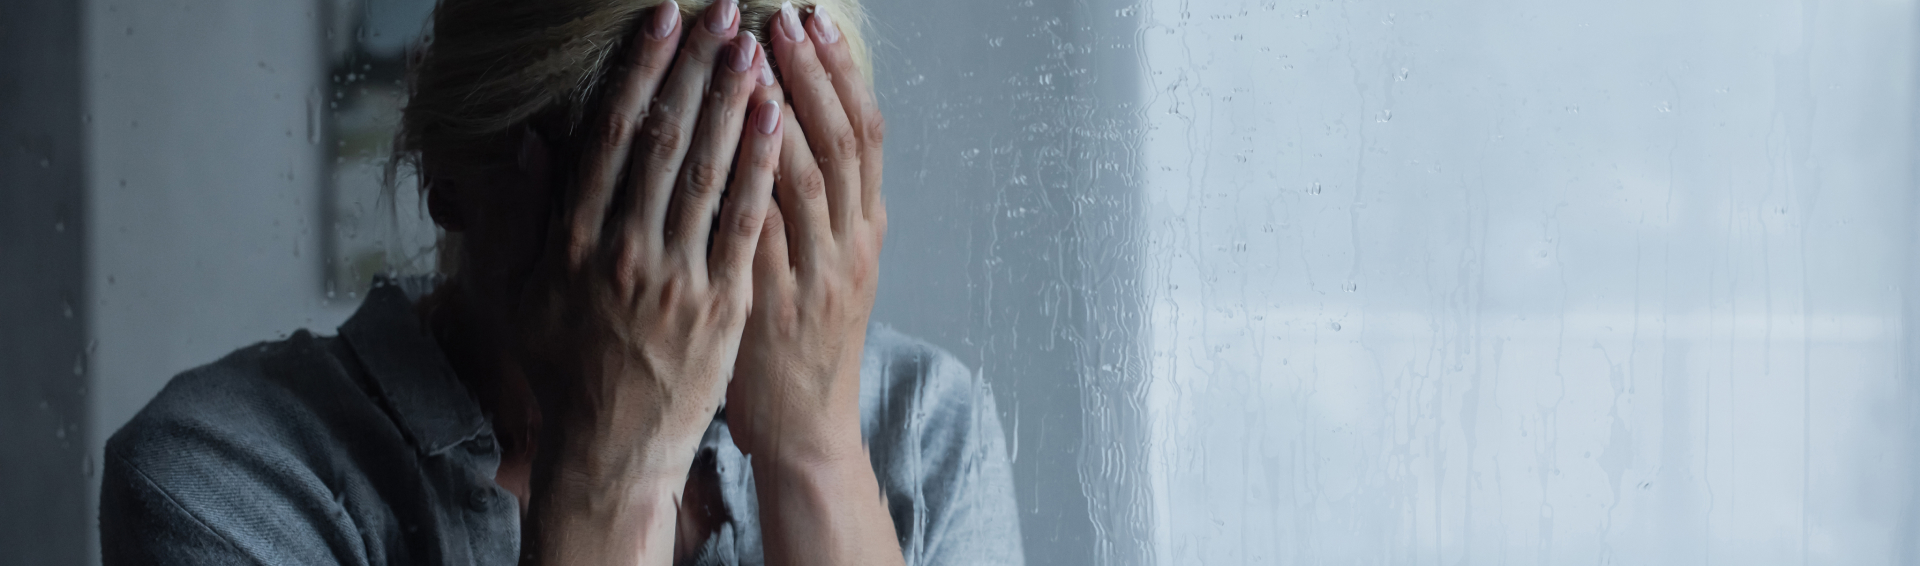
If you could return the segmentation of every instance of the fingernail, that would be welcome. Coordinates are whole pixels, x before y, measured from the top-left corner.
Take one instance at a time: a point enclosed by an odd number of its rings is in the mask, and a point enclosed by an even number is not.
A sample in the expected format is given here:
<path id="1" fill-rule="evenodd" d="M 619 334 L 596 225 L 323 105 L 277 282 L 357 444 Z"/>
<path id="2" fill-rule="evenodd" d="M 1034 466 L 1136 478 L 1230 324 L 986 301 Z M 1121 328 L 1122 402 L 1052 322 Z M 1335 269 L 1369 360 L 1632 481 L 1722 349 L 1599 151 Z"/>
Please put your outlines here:
<path id="1" fill-rule="evenodd" d="M 762 86 L 771 86 L 775 84 L 776 80 L 774 75 L 771 71 L 769 65 L 761 65 L 759 81 Z"/>
<path id="2" fill-rule="evenodd" d="M 794 42 L 805 41 L 805 36 L 797 12 L 790 1 L 782 4 L 780 8 L 781 28 L 787 39 Z"/>
<path id="3" fill-rule="evenodd" d="M 754 126 L 761 134 L 773 134 L 779 123 L 781 118 L 779 103 L 774 100 L 765 100 L 760 106 L 754 118 Z"/>
<path id="4" fill-rule="evenodd" d="M 678 24 L 680 11 L 676 2 L 668 0 L 656 8 L 656 13 L 653 19 L 650 34 L 654 39 L 663 39 L 672 33 Z"/>
<path id="5" fill-rule="evenodd" d="M 826 6 L 815 6 L 811 20 L 815 26 L 815 34 L 820 44 L 829 45 L 837 42 L 840 36 L 839 31 L 829 15 Z"/>
<path id="6" fill-rule="evenodd" d="M 733 26 L 738 10 L 737 0 L 723 0 L 718 7 L 710 12 L 708 20 L 708 29 L 714 34 L 723 34 Z"/>
<path id="7" fill-rule="evenodd" d="M 733 57 L 729 63 L 731 69 L 735 72 L 743 72 L 748 70 L 753 61 L 758 44 L 756 39 L 751 31 L 740 33 L 733 45 Z"/>

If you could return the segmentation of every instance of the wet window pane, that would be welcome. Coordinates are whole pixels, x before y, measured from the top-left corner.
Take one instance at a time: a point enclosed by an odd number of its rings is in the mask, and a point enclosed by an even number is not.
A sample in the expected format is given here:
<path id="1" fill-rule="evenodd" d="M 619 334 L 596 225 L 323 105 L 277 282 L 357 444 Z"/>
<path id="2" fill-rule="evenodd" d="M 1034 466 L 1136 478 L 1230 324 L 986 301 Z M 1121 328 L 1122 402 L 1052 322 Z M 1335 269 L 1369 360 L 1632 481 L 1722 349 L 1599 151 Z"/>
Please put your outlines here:
<path id="1" fill-rule="evenodd" d="M 401 109 L 405 102 L 408 53 L 421 39 L 434 4 L 433 0 L 325 0 L 331 19 L 323 36 L 328 43 L 329 68 L 325 111 L 315 110 L 326 126 L 314 132 L 314 142 L 324 144 L 328 156 L 321 224 L 324 232 L 326 288 L 332 295 L 364 291 L 374 275 L 393 273 L 421 273 L 433 270 L 435 234 L 420 205 L 417 179 L 408 168 L 388 168 Z"/>
<path id="2" fill-rule="evenodd" d="M 1029 564 L 1891 564 L 1911 562 L 1920 494 L 1915 488 L 1915 323 L 1914 52 L 1920 19 L 1912 2 L 1648 1 L 1593 3 L 1088 0 L 1079 2 L 867 0 L 878 97 L 887 117 L 886 194 L 890 221 L 874 318 L 950 352 L 986 383 L 1004 426 Z M 404 167 L 387 179 L 410 50 L 417 49 L 433 0 L 299 0 L 281 3 L 22 0 L 21 18 L 0 18 L 1 69 L 0 90 L 25 102 L 0 106 L 0 171 L 6 202 L 0 379 L 0 430 L 23 431 L 0 455 L 0 508 L 66 509 L 46 522 L 0 521 L 0 562 L 94 561 L 100 446 L 176 374 L 303 328 L 330 335 L 361 301 L 372 275 L 434 271 L 436 232 Z"/>

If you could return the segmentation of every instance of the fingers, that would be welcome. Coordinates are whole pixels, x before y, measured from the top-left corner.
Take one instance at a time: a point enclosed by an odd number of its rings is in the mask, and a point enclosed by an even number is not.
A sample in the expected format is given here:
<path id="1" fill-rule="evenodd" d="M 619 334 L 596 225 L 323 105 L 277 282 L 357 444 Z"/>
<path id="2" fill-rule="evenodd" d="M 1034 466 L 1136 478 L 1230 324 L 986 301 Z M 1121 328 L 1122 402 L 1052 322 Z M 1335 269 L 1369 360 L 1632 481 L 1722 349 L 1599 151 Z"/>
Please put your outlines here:
<path id="1" fill-rule="evenodd" d="M 697 261 L 700 266 L 707 263 L 712 226 L 740 144 L 750 96 L 757 88 L 764 62 L 756 37 L 751 32 L 742 32 L 723 50 L 697 124 L 691 149 L 684 162 L 667 218 L 670 252 L 683 259 Z"/>
<path id="2" fill-rule="evenodd" d="M 780 154 L 782 107 L 775 92 L 767 88 L 773 82 L 771 72 L 763 72 L 760 88 L 755 91 L 734 170 L 734 181 L 728 191 L 726 207 L 718 222 L 709 266 L 714 280 L 745 284 L 751 282 L 748 274 L 753 270 L 757 244 L 761 241 L 771 202 L 775 171 Z"/>
<path id="3" fill-rule="evenodd" d="M 704 98 L 715 75 L 715 68 L 724 46 L 736 36 L 740 18 L 736 0 L 722 0 L 713 4 L 686 25 L 686 39 L 673 63 L 672 70 L 658 94 L 632 148 L 630 177 L 634 194 L 626 220 L 629 243 L 628 257 L 667 246 L 665 219 L 673 205 L 674 193 L 693 140 Z M 719 170 L 723 180 L 725 169 Z"/>
<path id="4" fill-rule="evenodd" d="M 806 270 L 818 264 L 819 251 L 832 244 L 834 239 L 829 219 L 829 207 L 825 177 L 810 149 L 797 119 L 792 110 L 783 108 L 783 141 L 775 190 L 778 197 L 779 208 L 786 221 L 785 227 L 793 233 L 792 243 L 795 248 L 790 257 L 796 266 Z"/>
<path id="5" fill-rule="evenodd" d="M 791 95 L 793 109 L 810 148 L 820 160 L 818 166 L 825 178 L 830 224 L 834 234 L 843 234 L 861 209 L 860 141 L 847 117 L 828 71 L 816 55 L 815 42 L 840 43 L 841 39 L 830 18 L 820 18 L 824 11 L 816 11 L 812 33 L 816 37 L 810 41 L 795 8 L 789 2 L 781 6 L 775 27 L 779 29 L 772 41 L 776 59 L 782 64 L 784 86 Z"/>
<path id="6" fill-rule="evenodd" d="M 767 210 L 758 236 L 759 240 L 752 263 L 752 273 L 755 305 L 769 306 L 779 304 L 772 294 L 792 287 L 793 272 L 789 257 L 789 243 L 785 220 L 778 207 Z"/>
<path id="7" fill-rule="evenodd" d="M 885 123 L 870 84 L 859 70 L 847 41 L 843 41 L 836 22 L 825 8 L 817 8 L 807 23 L 817 56 L 828 75 L 858 143 L 862 214 L 869 220 L 877 220 L 884 214 L 880 193 L 883 160 L 882 147 L 885 131 Z"/>
<path id="8" fill-rule="evenodd" d="M 606 117 L 599 127 L 599 140 L 582 163 L 581 182 L 569 212 L 566 238 L 568 258 L 579 266 L 599 243 L 609 207 L 621 175 L 627 164 L 633 136 L 670 65 L 679 40 L 679 8 L 670 0 L 656 8 L 649 21 L 632 43 L 624 65 L 626 69 L 609 100 Z"/>

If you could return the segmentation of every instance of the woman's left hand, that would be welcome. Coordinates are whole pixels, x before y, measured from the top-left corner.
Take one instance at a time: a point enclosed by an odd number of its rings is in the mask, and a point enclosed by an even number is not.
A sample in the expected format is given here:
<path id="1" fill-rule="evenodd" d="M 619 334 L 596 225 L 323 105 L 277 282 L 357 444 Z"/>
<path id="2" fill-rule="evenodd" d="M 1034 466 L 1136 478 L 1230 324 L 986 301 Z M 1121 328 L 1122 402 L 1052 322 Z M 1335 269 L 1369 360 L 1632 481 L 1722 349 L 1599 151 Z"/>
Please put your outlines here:
<path id="1" fill-rule="evenodd" d="M 769 459 L 796 466 L 853 460 L 867 467 L 859 430 L 859 375 L 866 327 L 878 284 L 878 261 L 887 222 L 880 192 L 884 124 L 872 92 L 830 16 L 818 10 L 802 26 L 798 12 L 787 5 L 768 31 L 791 101 L 783 117 L 785 137 L 775 185 L 779 209 L 769 211 L 753 265 L 754 296 L 728 395 L 727 418 L 737 444 L 759 464 Z"/>

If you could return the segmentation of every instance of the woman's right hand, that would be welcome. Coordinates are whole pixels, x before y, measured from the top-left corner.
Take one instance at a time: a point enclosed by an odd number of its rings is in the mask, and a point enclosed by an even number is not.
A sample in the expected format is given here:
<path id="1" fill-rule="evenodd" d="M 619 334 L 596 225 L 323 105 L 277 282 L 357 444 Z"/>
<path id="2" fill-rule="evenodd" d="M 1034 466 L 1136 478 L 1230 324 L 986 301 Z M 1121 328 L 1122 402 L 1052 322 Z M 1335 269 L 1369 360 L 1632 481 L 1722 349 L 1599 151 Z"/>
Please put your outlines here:
<path id="1" fill-rule="evenodd" d="M 672 1 L 658 7 L 638 27 L 625 73 L 611 78 L 609 104 L 596 136 L 579 151 L 580 169 L 559 197 L 565 199 L 523 304 L 528 379 L 541 403 L 540 438 L 526 556 L 545 563 L 666 563 L 671 560 L 676 502 L 700 438 L 722 399 L 751 302 L 751 263 L 771 193 L 781 142 L 779 104 L 770 91 L 765 57 L 751 33 L 739 33 L 739 9 L 728 0 L 716 3 L 684 27 Z M 521 161 L 528 170 L 542 173 L 549 165 L 544 143 L 530 137 Z"/>

